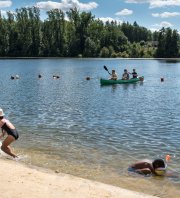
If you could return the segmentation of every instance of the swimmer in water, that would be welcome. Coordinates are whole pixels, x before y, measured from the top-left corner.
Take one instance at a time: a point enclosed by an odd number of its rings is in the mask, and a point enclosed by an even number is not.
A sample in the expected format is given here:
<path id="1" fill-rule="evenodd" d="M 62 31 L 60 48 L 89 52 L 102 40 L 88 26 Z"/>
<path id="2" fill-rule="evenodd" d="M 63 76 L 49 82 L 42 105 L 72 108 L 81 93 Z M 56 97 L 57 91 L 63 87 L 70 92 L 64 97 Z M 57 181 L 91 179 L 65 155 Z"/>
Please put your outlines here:
<path id="1" fill-rule="evenodd" d="M 7 154 L 13 157 L 13 158 L 17 158 L 17 155 L 12 152 L 10 147 L 9 145 L 13 142 L 19 138 L 19 135 L 16 129 L 12 123 L 8 120 L 4 118 L 4 114 L 5 115 L 2 109 L 0 109 L 0 126 L 2 130 L 2 134 L 0 135 L 0 139 L 4 137 L 6 134 L 7 136 L 2 143 L 1 150 L 5 152 Z"/>
<path id="2" fill-rule="evenodd" d="M 156 159 L 152 161 L 150 160 L 145 160 L 137 162 L 131 165 L 128 169 L 130 171 L 145 175 L 149 175 L 152 174 L 160 176 L 164 176 L 166 173 L 167 165 L 164 161 L 163 159 Z"/>

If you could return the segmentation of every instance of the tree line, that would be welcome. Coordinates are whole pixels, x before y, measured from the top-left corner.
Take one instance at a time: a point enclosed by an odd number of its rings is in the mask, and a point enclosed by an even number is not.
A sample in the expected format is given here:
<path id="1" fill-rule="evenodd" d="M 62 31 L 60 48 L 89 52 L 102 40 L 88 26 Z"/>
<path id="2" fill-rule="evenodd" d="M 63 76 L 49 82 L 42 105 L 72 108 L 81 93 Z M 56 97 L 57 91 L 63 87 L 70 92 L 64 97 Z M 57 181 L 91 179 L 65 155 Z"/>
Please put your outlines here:
<path id="1" fill-rule="evenodd" d="M 58 9 L 54 9 L 47 12 L 47 18 L 42 21 L 40 17 L 40 10 L 36 7 L 32 7 L 28 8 L 24 8 L 16 9 L 15 13 L 7 12 L 7 17 L 3 17 L 0 12 L 0 57 L 112 57 L 135 58 L 149 58 L 153 57 L 162 58 L 169 58 L 180 57 L 180 36 L 177 31 L 170 28 L 163 28 L 159 31 L 152 32 L 146 28 L 138 25 L 136 21 L 132 24 L 125 22 L 121 24 L 114 21 L 104 23 L 100 19 L 96 19 L 91 12 L 79 12 L 76 8 L 68 10 L 66 13 Z"/>

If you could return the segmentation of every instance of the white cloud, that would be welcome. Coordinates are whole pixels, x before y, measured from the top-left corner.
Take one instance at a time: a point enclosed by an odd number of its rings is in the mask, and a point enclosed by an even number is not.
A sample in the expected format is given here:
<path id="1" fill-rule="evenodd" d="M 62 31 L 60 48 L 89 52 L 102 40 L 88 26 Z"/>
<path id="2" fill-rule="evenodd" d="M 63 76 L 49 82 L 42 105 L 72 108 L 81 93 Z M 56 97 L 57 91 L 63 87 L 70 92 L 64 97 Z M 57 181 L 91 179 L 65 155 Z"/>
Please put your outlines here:
<path id="1" fill-rule="evenodd" d="M 152 32 L 159 31 L 159 28 L 150 28 L 151 33 Z"/>
<path id="2" fill-rule="evenodd" d="M 174 26 L 172 24 L 166 21 L 162 21 L 160 24 L 156 24 L 152 25 L 151 31 L 152 29 L 157 30 L 158 30 L 162 28 L 162 27 L 166 28 Z"/>
<path id="3" fill-rule="evenodd" d="M 40 8 L 41 9 L 47 10 L 54 9 L 60 9 L 64 11 L 66 11 L 70 9 L 71 8 L 75 8 L 75 7 L 80 10 L 86 11 L 94 9 L 98 7 L 98 4 L 94 2 L 84 3 L 80 3 L 79 0 L 63 0 L 60 2 L 49 1 L 43 2 L 44 1 L 36 3 L 36 6 Z"/>
<path id="4" fill-rule="evenodd" d="M 171 6 L 180 6 L 180 0 L 150 0 L 150 8 L 164 7 Z"/>
<path id="5" fill-rule="evenodd" d="M 124 9 L 120 11 L 115 14 L 115 15 L 120 16 L 124 16 L 133 14 L 133 11 L 128 9 Z"/>
<path id="6" fill-rule="evenodd" d="M 102 21 L 104 22 L 102 23 L 106 23 L 107 21 L 111 22 L 112 21 L 116 22 L 115 21 L 119 23 L 122 23 L 122 21 L 118 19 L 109 17 L 100 17 L 102 18 L 98 18 Z"/>
<path id="7" fill-rule="evenodd" d="M 164 28 L 168 27 L 172 27 L 173 25 L 170 23 L 166 21 L 162 21 L 160 24 L 161 27 L 166 27 Z"/>
<path id="8" fill-rule="evenodd" d="M 148 3 L 150 1 L 148 0 L 127 0 L 124 2 L 129 3 Z"/>
<path id="9" fill-rule="evenodd" d="M 12 5 L 12 1 L 0 1 L 0 7 L 10 7 Z"/>
<path id="10" fill-rule="evenodd" d="M 162 12 L 164 13 L 159 14 L 161 13 L 152 13 L 152 16 L 155 17 L 167 18 L 171 17 L 180 16 L 180 12 Z"/>
<path id="11" fill-rule="evenodd" d="M 0 10 L 1 16 L 6 16 L 6 14 L 7 12 L 3 10 Z"/>
<path id="12" fill-rule="evenodd" d="M 125 0 L 126 3 L 148 3 L 150 8 L 166 7 L 169 6 L 180 6 L 180 0 Z"/>
<path id="13" fill-rule="evenodd" d="M 7 13 L 12 13 L 10 14 L 16 15 L 16 12 L 12 11 L 10 11 L 0 10 L 1 16 L 5 17 L 6 18 L 7 17 Z"/>

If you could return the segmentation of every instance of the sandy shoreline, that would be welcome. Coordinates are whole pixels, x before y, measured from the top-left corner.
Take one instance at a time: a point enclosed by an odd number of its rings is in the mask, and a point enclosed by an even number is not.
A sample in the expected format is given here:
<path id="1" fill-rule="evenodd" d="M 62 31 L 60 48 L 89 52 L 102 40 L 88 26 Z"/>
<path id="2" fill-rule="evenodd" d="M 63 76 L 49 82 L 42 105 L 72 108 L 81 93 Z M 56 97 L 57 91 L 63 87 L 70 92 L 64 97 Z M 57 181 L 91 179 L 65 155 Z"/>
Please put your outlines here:
<path id="1" fill-rule="evenodd" d="M 40 198 L 86 198 L 146 198 L 151 198 L 155 197 L 117 187 L 85 179 L 84 179 L 69 175 L 60 173 L 57 174 L 47 170 L 43 170 L 36 168 L 27 166 L 18 162 L 12 160 L 8 160 L 0 159 L 0 173 L 1 185 L 0 192 L 1 198 L 33 198 L 31 197 Z"/>

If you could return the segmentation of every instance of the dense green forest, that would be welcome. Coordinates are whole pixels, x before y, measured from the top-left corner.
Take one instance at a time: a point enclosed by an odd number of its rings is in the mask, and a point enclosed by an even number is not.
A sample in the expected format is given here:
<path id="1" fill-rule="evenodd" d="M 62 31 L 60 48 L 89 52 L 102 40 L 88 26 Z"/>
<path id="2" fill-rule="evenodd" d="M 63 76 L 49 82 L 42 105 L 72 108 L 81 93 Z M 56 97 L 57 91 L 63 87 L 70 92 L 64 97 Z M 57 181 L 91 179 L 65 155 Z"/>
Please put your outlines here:
<path id="1" fill-rule="evenodd" d="M 162 58 L 173 58 L 180 57 L 180 36 L 177 31 L 170 28 L 163 28 L 159 31 L 153 32 L 144 27 L 140 26 L 135 22 L 131 24 L 127 22 L 120 24 L 116 22 L 108 22 L 104 23 L 100 20 L 95 18 L 90 12 L 80 12 L 76 9 L 71 9 L 65 13 L 57 8 L 47 12 L 47 18 L 42 21 L 40 17 L 40 10 L 36 7 L 32 7 L 30 8 L 24 8 L 16 9 L 16 13 L 7 12 L 7 17 L 3 17 L 0 13 L 0 57 L 108 57 L 141 58 L 149 58 L 153 57 Z"/>

